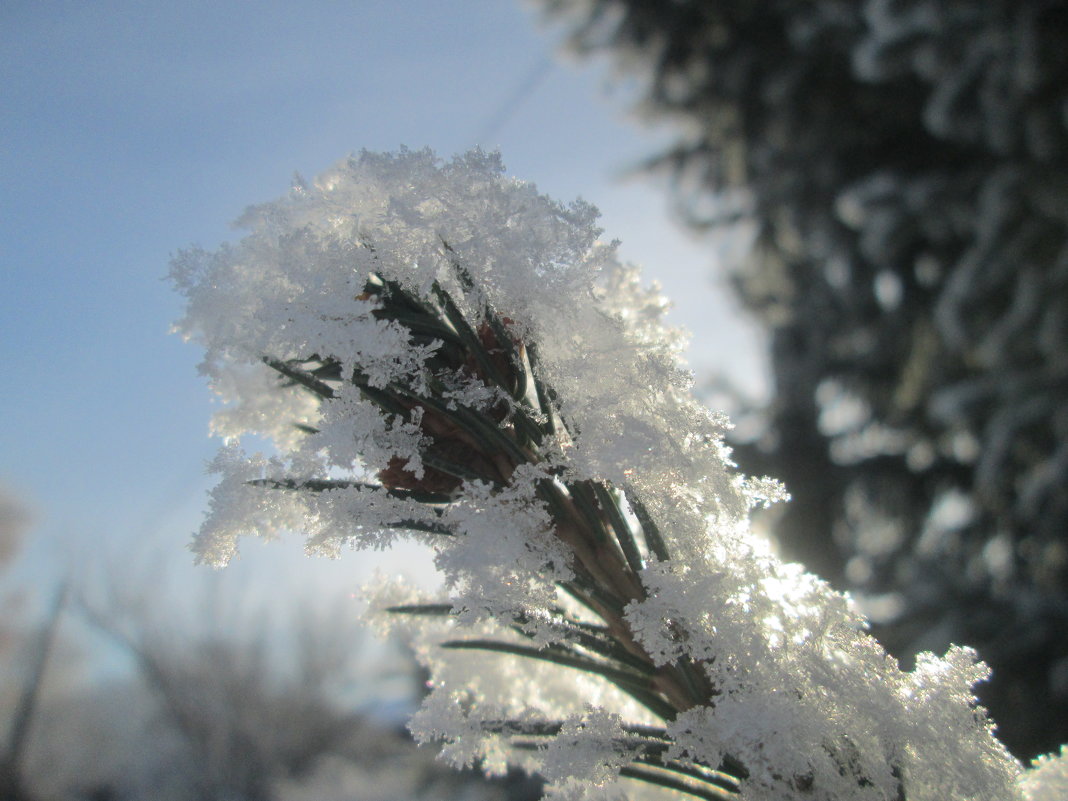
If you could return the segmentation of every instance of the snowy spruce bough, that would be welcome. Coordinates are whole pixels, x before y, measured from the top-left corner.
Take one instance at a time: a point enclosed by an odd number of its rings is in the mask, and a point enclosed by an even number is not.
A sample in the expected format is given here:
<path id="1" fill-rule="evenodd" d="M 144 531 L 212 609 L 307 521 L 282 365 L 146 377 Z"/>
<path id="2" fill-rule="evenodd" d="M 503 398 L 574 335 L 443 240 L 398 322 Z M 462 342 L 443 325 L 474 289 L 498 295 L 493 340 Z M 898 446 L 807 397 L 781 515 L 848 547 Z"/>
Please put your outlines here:
<path id="1" fill-rule="evenodd" d="M 707 799 L 926 801 L 1068 798 L 1068 761 L 1062 754 L 1024 771 L 1000 744 L 972 689 L 987 671 L 967 647 L 919 657 L 915 670 L 905 673 L 865 630 L 865 621 L 847 598 L 795 565 L 781 563 L 747 525 L 751 508 L 786 499 L 777 482 L 737 475 L 722 440 L 729 421 L 696 403 L 679 355 L 680 336 L 660 323 L 666 304 L 599 236 L 596 209 L 582 202 L 561 205 L 505 174 L 498 157 L 477 150 L 444 163 L 429 152 L 361 153 L 275 202 L 253 207 L 238 221 L 249 235 L 215 252 L 187 250 L 174 259 L 170 276 L 189 304 L 177 330 L 207 349 L 202 369 L 225 404 L 212 421 L 225 443 L 213 467 L 221 476 L 194 547 L 202 561 L 223 565 L 235 555 L 240 537 L 304 531 L 309 552 L 335 556 L 347 548 L 386 548 L 399 536 L 431 545 L 449 597 L 425 598 L 397 584 L 381 587 L 377 604 L 390 624 L 407 629 L 432 675 L 431 692 L 409 726 L 419 741 L 442 741 L 445 760 L 497 773 L 514 764 L 545 776 L 552 799 L 692 796 Z M 270 455 L 246 455 L 240 441 L 249 435 L 271 443 Z"/>

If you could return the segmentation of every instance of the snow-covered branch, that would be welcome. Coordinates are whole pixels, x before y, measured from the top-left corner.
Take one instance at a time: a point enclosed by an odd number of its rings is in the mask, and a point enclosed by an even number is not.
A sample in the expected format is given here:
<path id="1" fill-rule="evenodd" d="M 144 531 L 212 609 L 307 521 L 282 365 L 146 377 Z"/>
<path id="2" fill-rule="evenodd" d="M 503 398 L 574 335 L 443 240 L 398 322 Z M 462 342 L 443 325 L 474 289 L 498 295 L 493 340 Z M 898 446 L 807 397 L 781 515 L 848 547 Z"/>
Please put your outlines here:
<path id="1" fill-rule="evenodd" d="M 580 799 L 676 789 L 700 798 L 925 800 L 1022 798 L 1019 767 L 998 742 L 971 689 L 987 672 L 968 648 L 923 657 L 905 673 L 869 635 L 850 601 L 795 565 L 782 564 L 747 526 L 748 509 L 786 497 L 777 482 L 736 475 L 722 440 L 728 421 L 696 404 L 678 354 L 680 337 L 660 324 L 665 302 L 597 238 L 596 210 L 582 202 L 564 206 L 538 194 L 533 185 L 506 178 L 498 157 L 475 151 L 443 163 L 428 151 L 361 154 L 276 202 L 250 209 L 240 222 L 250 235 L 214 254 L 189 250 L 173 261 L 172 278 L 189 303 L 178 331 L 206 346 L 204 371 L 226 404 L 214 427 L 228 442 L 214 466 L 222 477 L 194 547 L 202 560 L 222 564 L 234 555 L 241 535 L 304 531 L 311 551 L 337 554 L 344 545 L 380 548 L 402 535 L 431 544 L 450 593 L 446 599 L 423 598 L 401 587 L 383 588 L 379 602 L 393 625 L 410 627 L 432 675 L 432 691 L 411 725 L 418 739 L 443 740 L 446 759 L 496 772 L 513 763 L 544 774 L 554 797 Z M 275 454 L 246 456 L 239 440 L 248 433 L 273 440 Z"/>

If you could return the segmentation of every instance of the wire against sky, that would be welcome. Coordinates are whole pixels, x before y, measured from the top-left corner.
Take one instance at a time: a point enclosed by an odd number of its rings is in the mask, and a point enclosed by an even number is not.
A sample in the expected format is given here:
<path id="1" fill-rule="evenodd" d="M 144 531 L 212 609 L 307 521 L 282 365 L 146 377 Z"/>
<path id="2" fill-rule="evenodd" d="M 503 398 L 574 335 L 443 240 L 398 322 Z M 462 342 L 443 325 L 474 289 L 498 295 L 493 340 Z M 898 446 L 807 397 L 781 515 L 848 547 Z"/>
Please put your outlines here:
<path id="1" fill-rule="evenodd" d="M 489 147 L 490 140 L 498 134 L 524 104 L 537 90 L 556 66 L 550 55 L 542 55 L 516 86 L 514 90 L 487 119 L 481 130 L 473 139 L 470 145 Z"/>

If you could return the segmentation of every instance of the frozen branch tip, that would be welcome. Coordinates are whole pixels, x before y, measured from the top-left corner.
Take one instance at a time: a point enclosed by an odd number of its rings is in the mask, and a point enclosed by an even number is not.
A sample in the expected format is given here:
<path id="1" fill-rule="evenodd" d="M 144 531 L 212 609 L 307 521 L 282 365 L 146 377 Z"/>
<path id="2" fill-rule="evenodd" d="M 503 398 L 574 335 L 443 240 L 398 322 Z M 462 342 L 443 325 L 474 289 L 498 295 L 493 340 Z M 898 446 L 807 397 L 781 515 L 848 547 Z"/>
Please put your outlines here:
<path id="1" fill-rule="evenodd" d="M 432 545 L 449 597 L 424 599 L 400 587 L 384 587 L 380 602 L 393 624 L 409 628 L 432 675 L 432 690 L 410 725 L 418 740 L 442 740 L 445 759 L 495 773 L 513 764 L 544 775 L 551 798 L 667 797 L 678 792 L 699 798 L 908 800 L 1055 798 L 1035 776 L 1063 771 L 1058 757 L 1025 774 L 1000 744 L 971 689 L 987 672 L 966 647 L 920 658 L 914 671 L 904 672 L 865 631 L 865 622 L 847 598 L 795 565 L 783 564 L 747 526 L 750 508 L 786 499 L 777 482 L 738 475 L 722 440 L 729 421 L 698 404 L 679 354 L 682 336 L 662 325 L 667 302 L 599 238 L 596 209 L 583 202 L 561 205 L 505 174 L 499 156 L 476 150 L 444 162 L 427 150 L 360 154 L 274 202 L 250 208 L 238 222 L 248 235 L 213 252 L 185 250 L 172 263 L 171 278 L 188 303 L 178 332 L 206 348 L 202 370 L 223 402 L 212 428 L 226 443 L 212 467 L 221 476 L 193 549 L 204 563 L 223 564 L 236 554 L 241 536 L 304 532 L 309 551 L 337 556 L 345 547 L 384 548 L 404 536 Z M 246 454 L 240 443 L 251 435 L 271 442 L 273 454 Z"/>

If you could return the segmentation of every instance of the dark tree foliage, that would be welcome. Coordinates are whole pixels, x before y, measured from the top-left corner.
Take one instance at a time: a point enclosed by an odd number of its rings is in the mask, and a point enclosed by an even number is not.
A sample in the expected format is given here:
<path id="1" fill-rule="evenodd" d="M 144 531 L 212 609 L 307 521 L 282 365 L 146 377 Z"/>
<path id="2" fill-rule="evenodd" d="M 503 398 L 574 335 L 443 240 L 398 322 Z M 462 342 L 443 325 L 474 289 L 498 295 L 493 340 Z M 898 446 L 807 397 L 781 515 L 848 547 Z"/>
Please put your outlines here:
<path id="1" fill-rule="evenodd" d="M 754 246 L 732 272 L 739 295 L 769 330 L 775 386 L 762 439 L 735 447 L 742 468 L 783 478 L 795 497 L 776 527 L 786 552 L 839 586 L 881 603 L 880 639 L 901 658 L 956 642 L 974 644 L 994 670 L 994 681 L 980 691 L 1013 753 L 1026 758 L 1068 740 L 1068 136 L 1068 2 L 1036 0 L 541 0 L 553 14 L 569 19 L 579 50 L 610 50 L 622 66 L 647 79 L 645 104 L 652 117 L 680 122 L 677 143 L 649 164 L 674 172 L 681 208 L 698 227 L 746 222 L 755 232 Z"/>

